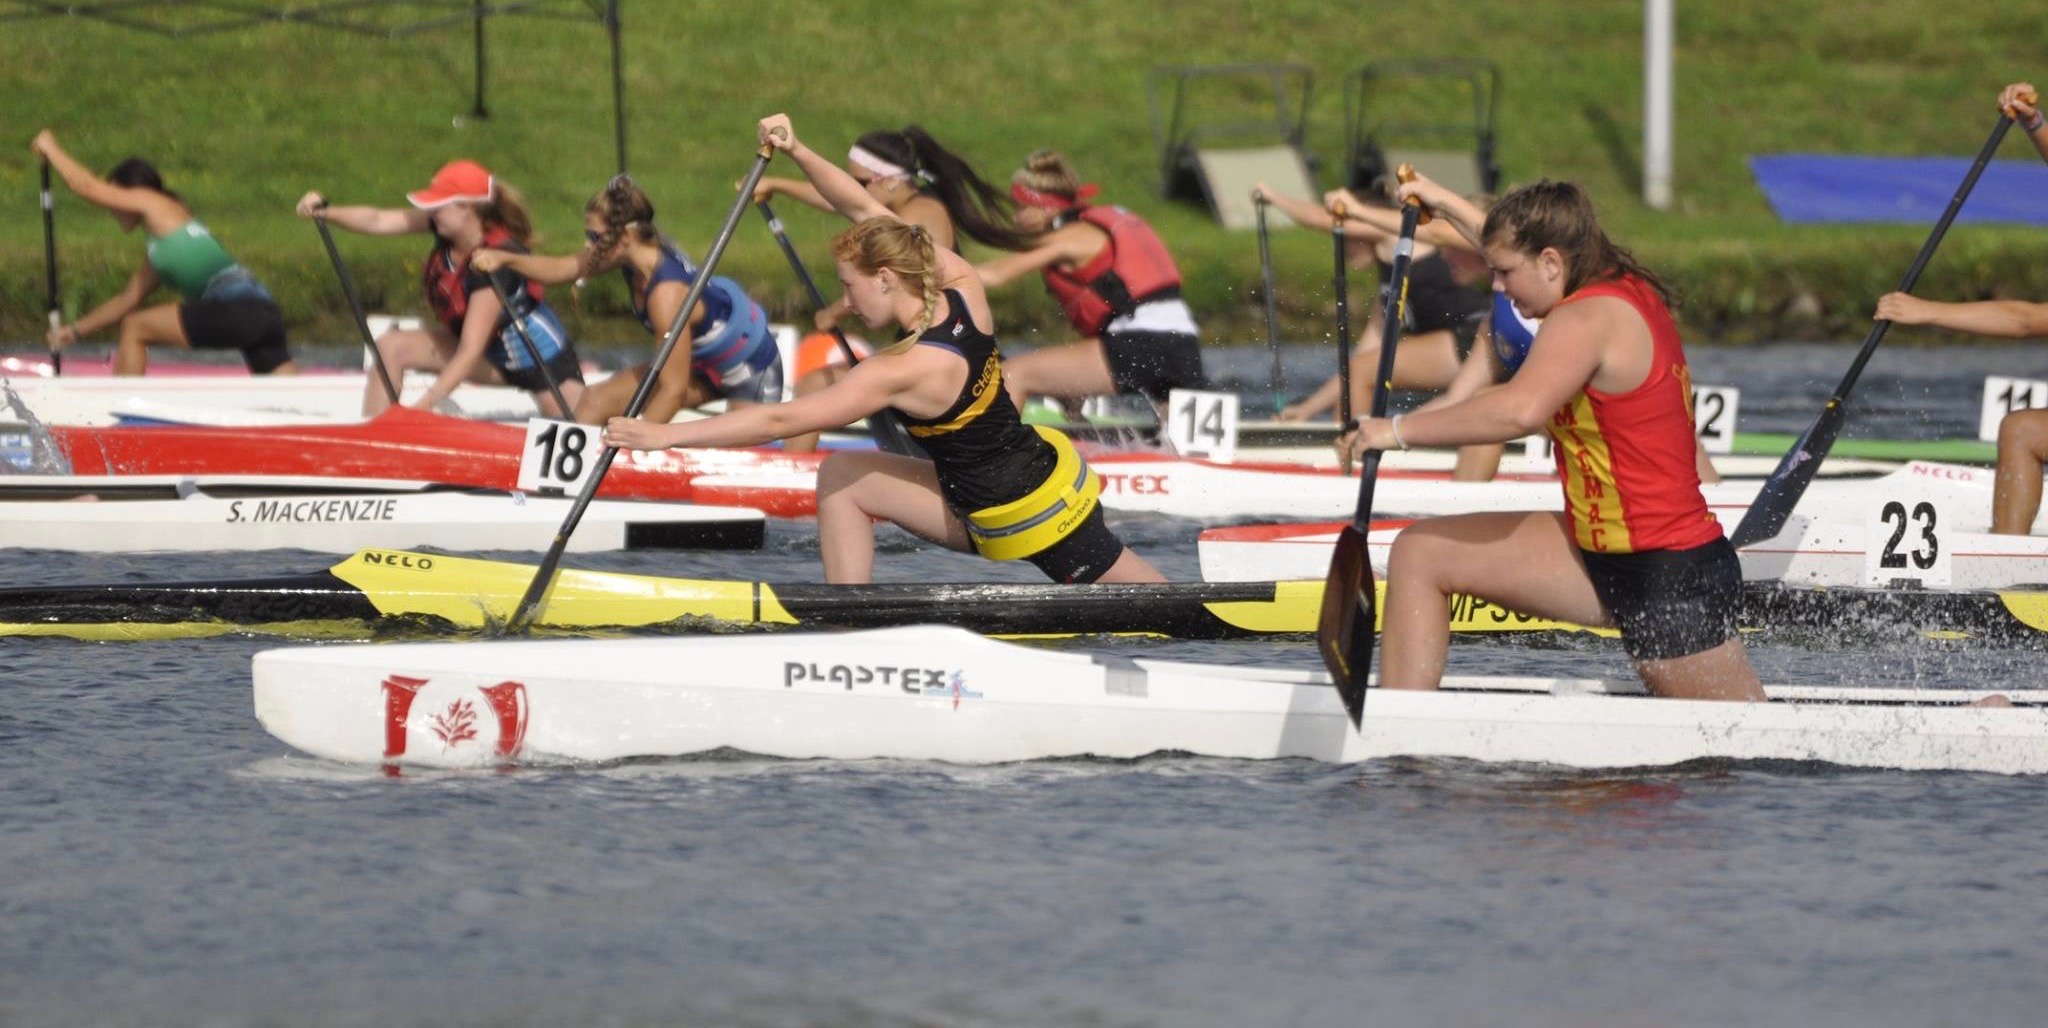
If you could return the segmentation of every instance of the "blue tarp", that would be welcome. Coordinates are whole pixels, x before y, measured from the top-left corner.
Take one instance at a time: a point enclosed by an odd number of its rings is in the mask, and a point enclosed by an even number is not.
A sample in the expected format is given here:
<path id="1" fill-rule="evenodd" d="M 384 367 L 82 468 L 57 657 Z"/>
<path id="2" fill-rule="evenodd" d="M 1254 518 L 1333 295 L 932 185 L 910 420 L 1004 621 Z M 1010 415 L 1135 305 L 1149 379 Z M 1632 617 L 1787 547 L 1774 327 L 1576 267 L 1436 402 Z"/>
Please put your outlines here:
<path id="1" fill-rule="evenodd" d="M 1932 224 L 1938 220 L 1973 163 L 1969 158 L 1906 158 L 1799 154 L 1752 156 L 1749 161 L 1754 176 L 1776 214 L 1787 223 L 1861 222 Z M 2048 225 L 2048 166 L 2038 160 L 1991 161 L 1958 215 L 1958 222 Z"/>

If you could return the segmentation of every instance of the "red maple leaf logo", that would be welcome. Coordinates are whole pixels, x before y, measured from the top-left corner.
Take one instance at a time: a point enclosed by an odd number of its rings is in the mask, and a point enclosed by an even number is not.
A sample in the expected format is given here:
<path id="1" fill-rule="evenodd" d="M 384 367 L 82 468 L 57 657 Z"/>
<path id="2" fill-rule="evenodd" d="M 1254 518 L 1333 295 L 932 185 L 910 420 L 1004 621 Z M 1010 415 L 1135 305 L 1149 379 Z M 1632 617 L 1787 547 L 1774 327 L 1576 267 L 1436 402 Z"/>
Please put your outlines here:
<path id="1" fill-rule="evenodd" d="M 467 698 L 459 698 L 451 703 L 446 711 L 432 717 L 432 731 L 442 742 L 444 751 L 464 742 L 473 740 L 479 737 L 476 727 L 477 718 L 474 706 Z"/>

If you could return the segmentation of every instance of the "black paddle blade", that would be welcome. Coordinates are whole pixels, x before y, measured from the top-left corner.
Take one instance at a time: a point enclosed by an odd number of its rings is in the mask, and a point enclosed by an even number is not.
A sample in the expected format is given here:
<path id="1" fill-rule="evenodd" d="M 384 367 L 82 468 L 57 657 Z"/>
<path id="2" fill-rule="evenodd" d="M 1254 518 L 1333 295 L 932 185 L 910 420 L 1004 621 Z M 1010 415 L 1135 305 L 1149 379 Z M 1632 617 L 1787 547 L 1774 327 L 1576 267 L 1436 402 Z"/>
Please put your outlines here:
<path id="1" fill-rule="evenodd" d="M 1832 399 L 1815 423 L 1799 438 L 1767 480 L 1730 537 L 1731 543 L 1738 548 L 1771 538 L 1781 531 L 1831 448 L 1846 419 L 1846 407 Z"/>
<path id="2" fill-rule="evenodd" d="M 1362 726 L 1363 704 L 1375 646 L 1376 599 L 1375 581 L 1369 557 L 1366 533 L 1354 525 L 1347 525 L 1338 537 L 1326 579 L 1317 634 L 1320 652 L 1355 728 Z"/>

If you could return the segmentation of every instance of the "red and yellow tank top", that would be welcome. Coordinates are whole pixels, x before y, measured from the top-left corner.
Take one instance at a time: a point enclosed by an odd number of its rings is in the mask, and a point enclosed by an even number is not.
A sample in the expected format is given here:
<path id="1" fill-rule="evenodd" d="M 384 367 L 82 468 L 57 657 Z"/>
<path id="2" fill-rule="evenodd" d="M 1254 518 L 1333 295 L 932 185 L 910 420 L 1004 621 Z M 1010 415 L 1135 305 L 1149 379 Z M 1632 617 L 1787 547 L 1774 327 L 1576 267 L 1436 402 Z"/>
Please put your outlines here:
<path id="1" fill-rule="evenodd" d="M 1585 551 L 1613 553 L 1690 549 L 1721 537 L 1721 529 L 1701 494 L 1695 456 L 1692 392 L 1689 371 L 1674 321 L 1658 293 L 1641 278 L 1631 275 L 1586 286 L 1562 300 L 1566 304 L 1601 296 L 1617 297 L 1631 304 L 1647 324 L 1653 345 L 1651 368 L 1643 383 L 1626 393 L 1607 394 L 1588 386 L 1554 414 L 1548 428 L 1576 542 Z"/>

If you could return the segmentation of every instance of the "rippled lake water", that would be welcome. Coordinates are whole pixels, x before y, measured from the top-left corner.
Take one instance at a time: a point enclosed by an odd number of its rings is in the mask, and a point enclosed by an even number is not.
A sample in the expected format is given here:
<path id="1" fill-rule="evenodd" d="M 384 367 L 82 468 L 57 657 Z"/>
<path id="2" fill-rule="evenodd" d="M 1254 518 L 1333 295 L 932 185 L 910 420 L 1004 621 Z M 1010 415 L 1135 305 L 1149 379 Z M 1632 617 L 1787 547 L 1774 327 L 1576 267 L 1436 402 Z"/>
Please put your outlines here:
<path id="1" fill-rule="evenodd" d="M 1604 775 L 1412 760 L 1344 766 L 1163 757 L 968 768 L 897 762 L 784 762 L 735 757 L 489 773 L 388 775 L 296 757 L 251 716 L 247 659 L 270 641 L 230 638 L 136 645 L 0 639 L 0 1025 L 865 1025 L 1616 1024 L 2039 1024 L 2048 900 L 2048 794 L 2039 780 L 1745 764 Z M 1983 373 L 2033 374 L 2028 350 L 1883 350 L 1866 375 L 1851 435 L 1970 435 Z M 2041 685 L 2039 654 L 1902 640 L 1853 650 L 1765 646 L 1754 657 L 1776 681 Z M 1696 380 L 1743 387 L 1746 429 L 1799 431 L 1837 381 L 1852 346 L 1695 349 Z M 268 575 L 325 565 L 308 553 L 98 557 L 8 550 L 6 584 Z M 571 556 L 574 565 L 778 580 L 816 580 L 815 532 L 803 522 L 780 522 L 762 553 Z M 1568 645 L 1473 641 L 1453 649 L 1456 671 L 1628 673 L 1612 645 L 1582 639 Z M 893 533 L 880 572 L 888 581 L 1033 577 L 914 545 Z M 1316 664 L 1306 642 L 1143 644 L 1064 643 L 1227 662 Z M 1115 526 L 1173 576 L 1194 577 L 1194 523 L 1125 516 Z M 1243 388 L 1265 389 L 1263 352 L 1215 351 L 1214 368 Z M 1290 353 L 1296 386 L 1310 385 L 1321 349 Z"/>

